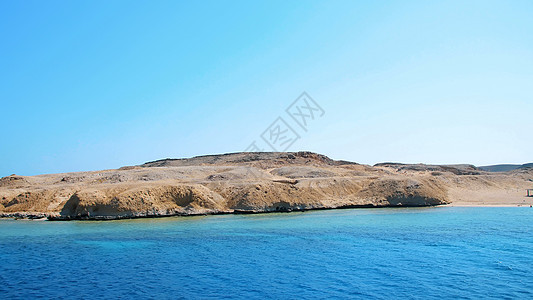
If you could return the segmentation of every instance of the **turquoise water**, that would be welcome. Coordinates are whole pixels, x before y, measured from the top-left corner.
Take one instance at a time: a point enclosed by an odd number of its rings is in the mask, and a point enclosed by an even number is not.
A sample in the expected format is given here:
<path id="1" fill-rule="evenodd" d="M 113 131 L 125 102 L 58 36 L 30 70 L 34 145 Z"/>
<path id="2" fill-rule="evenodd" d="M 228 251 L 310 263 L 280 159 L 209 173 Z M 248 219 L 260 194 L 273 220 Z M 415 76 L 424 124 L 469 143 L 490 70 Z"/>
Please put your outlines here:
<path id="1" fill-rule="evenodd" d="M 286 299 L 341 298 L 405 298 L 418 299 L 439 298 L 470 299 L 489 298 L 500 299 L 533 298 L 533 208 L 466 208 L 440 207 L 436 208 L 370 209 L 334 210 L 284 214 L 210 216 L 95 222 L 80 221 L 62 222 L 0 220 L 0 295 L 2 299 L 55 298 L 155 298 L 159 299 L 194 298 L 263 298 Z"/>

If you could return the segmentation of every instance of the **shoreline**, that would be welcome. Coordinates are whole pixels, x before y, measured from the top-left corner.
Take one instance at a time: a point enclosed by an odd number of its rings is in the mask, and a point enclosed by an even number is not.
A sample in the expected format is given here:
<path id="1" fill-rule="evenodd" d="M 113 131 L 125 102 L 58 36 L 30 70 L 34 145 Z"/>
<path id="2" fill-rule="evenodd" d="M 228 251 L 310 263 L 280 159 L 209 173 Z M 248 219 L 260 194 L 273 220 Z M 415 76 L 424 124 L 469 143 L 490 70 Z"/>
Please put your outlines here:
<path id="1" fill-rule="evenodd" d="M 451 204 L 445 206 L 454 207 L 495 207 L 493 208 L 500 207 L 533 207 L 533 204 Z"/>
<path id="2" fill-rule="evenodd" d="M 76 216 L 60 216 L 54 213 L 34 213 L 26 212 L 4 213 L 0 213 L 0 219 L 16 219 L 58 221 L 108 221 L 130 219 L 155 218 L 176 217 L 189 217 L 215 215 L 244 215 L 261 214 L 284 213 L 329 210 L 356 209 L 389 208 L 423 208 L 443 206 L 446 205 L 402 205 L 392 206 L 388 205 L 380 206 L 369 205 L 348 205 L 336 207 L 299 208 L 290 208 L 278 210 L 241 210 L 237 209 L 232 211 L 224 211 L 200 213 L 186 213 L 158 214 L 143 214 L 99 216 L 90 216 L 86 215 Z"/>
<path id="3" fill-rule="evenodd" d="M 464 207 L 484 208 L 482 207 L 501 208 L 520 207 L 524 208 L 533 207 L 533 204 L 487 204 L 465 203 L 450 204 L 430 205 L 401 205 L 395 206 L 353 205 L 349 205 L 337 207 L 322 207 L 302 209 L 298 208 L 282 210 L 241 210 L 197 213 L 152 214 L 101 216 L 60 216 L 54 213 L 36 213 L 26 212 L 0 213 L 0 219 L 28 220 L 41 221 L 109 221 L 135 219 L 150 219 L 174 217 L 188 217 L 216 215 L 250 215 L 280 213 L 305 212 L 310 211 L 335 210 L 352 209 L 362 209 L 405 208 Z"/>

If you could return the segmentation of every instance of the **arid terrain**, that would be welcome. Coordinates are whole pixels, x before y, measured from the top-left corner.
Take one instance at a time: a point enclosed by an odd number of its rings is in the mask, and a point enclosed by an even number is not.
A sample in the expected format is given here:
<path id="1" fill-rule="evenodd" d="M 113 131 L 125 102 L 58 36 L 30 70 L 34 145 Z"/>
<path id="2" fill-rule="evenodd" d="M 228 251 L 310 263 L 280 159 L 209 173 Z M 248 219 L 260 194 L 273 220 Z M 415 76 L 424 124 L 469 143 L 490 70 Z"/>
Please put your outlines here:
<path id="1" fill-rule="evenodd" d="M 488 172 L 470 165 L 436 165 L 385 163 L 372 166 L 343 161 L 335 161 L 323 155 L 309 152 L 277 153 L 266 152 L 262 153 L 235 153 L 194 157 L 189 159 L 167 159 L 111 170 L 28 176 L 11 175 L 0 179 L 0 217 L 38 218 L 47 217 L 53 220 L 88 219 L 115 219 L 122 218 L 231 213 L 285 212 L 299 210 L 363 207 L 432 206 L 437 205 L 524 206 L 533 204 L 533 198 L 525 197 L 527 188 L 533 188 L 533 169 L 525 168 L 504 172 Z"/>

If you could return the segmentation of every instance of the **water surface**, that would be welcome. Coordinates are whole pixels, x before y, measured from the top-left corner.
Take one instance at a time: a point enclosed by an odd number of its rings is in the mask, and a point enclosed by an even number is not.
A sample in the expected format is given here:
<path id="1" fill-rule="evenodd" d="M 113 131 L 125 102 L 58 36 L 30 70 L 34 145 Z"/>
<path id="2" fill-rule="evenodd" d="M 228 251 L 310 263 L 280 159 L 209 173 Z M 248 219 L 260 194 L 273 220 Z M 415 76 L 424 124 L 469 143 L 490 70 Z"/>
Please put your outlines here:
<path id="1" fill-rule="evenodd" d="M 13 299 L 66 297 L 84 299 L 100 297 L 177 299 L 238 298 L 312 299 L 317 298 L 368 298 L 387 299 L 403 297 L 412 299 L 445 298 L 475 299 L 484 298 L 533 298 L 533 208 L 473 208 L 440 207 L 436 208 L 355 209 L 256 215 L 232 215 L 128 220 L 99 222 L 91 221 L 56 222 L 0 220 L 0 297 Z"/>

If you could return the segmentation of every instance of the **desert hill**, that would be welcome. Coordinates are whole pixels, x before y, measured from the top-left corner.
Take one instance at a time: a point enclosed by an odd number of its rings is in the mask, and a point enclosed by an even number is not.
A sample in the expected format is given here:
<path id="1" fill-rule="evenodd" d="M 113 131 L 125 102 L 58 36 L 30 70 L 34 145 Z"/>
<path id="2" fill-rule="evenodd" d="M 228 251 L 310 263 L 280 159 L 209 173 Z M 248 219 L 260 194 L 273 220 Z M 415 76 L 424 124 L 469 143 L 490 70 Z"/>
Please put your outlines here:
<path id="1" fill-rule="evenodd" d="M 363 207 L 430 206 L 447 204 L 458 205 L 529 205 L 530 199 L 525 197 L 524 188 L 533 188 L 533 170 L 523 169 L 502 173 L 490 173 L 470 165 L 436 165 L 385 163 L 372 166 L 343 161 L 333 160 L 324 155 L 308 152 L 263 152 L 259 153 L 236 153 L 201 156 L 185 159 L 165 159 L 113 170 L 27 176 L 12 175 L 0 179 L 0 216 L 37 217 L 47 216 L 51 219 L 113 219 L 122 218 L 231 213 L 283 212 L 297 210 Z"/>

